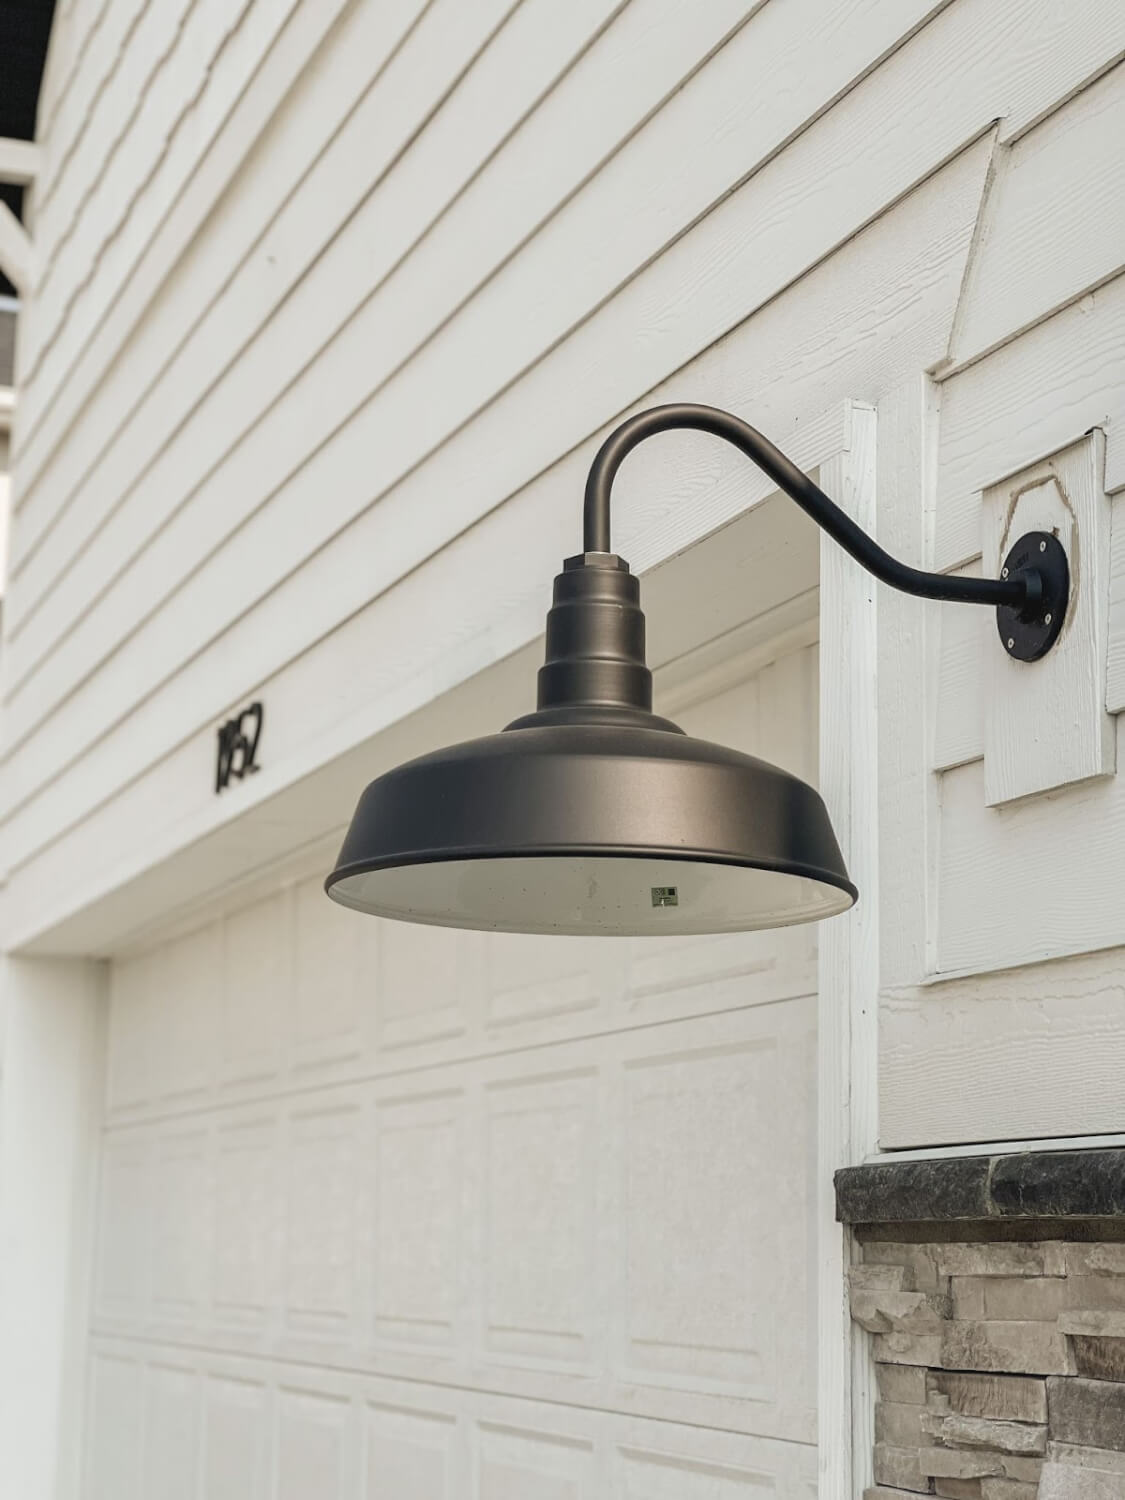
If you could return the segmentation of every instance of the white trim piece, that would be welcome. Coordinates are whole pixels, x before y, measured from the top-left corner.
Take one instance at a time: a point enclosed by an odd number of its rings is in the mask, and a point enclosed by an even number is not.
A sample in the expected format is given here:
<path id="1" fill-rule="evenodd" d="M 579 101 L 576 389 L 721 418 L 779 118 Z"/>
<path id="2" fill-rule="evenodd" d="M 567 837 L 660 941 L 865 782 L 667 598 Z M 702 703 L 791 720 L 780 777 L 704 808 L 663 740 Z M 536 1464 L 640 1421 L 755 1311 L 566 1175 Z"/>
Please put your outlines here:
<path id="1" fill-rule="evenodd" d="M 1018 1154 L 1120 1148 L 1125 1147 L 1125 1134 L 1118 1133 L 1068 1137 L 1036 1138 L 1013 1141 L 991 1141 L 949 1146 L 944 1148 L 931 1146 L 905 1150 L 873 1151 L 864 1160 L 864 1165 L 996 1156 Z"/>
<path id="2" fill-rule="evenodd" d="M 0 991 L 3 1003 L 3 1086 L 0 1090 L 0 1437 L 5 1493 L 27 1497 L 63 1497 L 78 1494 L 79 1446 L 73 1439 L 82 1417 L 87 1288 L 93 1248 L 94 1193 L 98 1159 L 105 1010 L 103 964 L 78 960 L 32 960 L 10 956 L 0 959 Z"/>
<path id="3" fill-rule="evenodd" d="M 21 294 L 26 294 L 33 289 L 33 261 L 31 241 L 23 226 L 7 204 L 0 202 L 0 268 Z"/>
<path id="4" fill-rule="evenodd" d="M 40 169 L 42 158 L 41 148 L 37 142 L 7 137 L 0 137 L 0 182 L 16 185 L 25 186 L 34 182 Z"/>
<path id="5" fill-rule="evenodd" d="M 877 1138 L 878 893 L 877 650 L 875 580 L 829 538 L 821 539 L 820 746 L 821 788 L 861 900 L 850 914 L 821 925 L 819 937 L 818 1096 L 819 1373 L 818 1380 L 820 1500 L 854 1500 L 871 1482 L 874 1396 L 866 1337 L 851 1322 L 846 1290 L 851 1238 L 835 1220 L 834 1172 L 866 1159 Z M 876 414 L 872 408 L 852 403 L 849 447 L 820 467 L 820 484 L 867 532 L 875 532 Z"/>

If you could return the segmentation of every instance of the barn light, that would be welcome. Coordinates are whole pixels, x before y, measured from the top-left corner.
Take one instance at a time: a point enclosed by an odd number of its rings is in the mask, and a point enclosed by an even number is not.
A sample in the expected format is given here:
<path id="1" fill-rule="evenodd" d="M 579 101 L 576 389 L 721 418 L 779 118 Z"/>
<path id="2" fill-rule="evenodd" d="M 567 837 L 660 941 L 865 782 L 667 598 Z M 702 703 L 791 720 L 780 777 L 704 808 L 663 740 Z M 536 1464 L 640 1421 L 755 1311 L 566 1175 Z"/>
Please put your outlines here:
<path id="1" fill-rule="evenodd" d="M 585 493 L 584 553 L 567 561 L 555 581 L 536 710 L 497 734 L 436 751 L 379 776 L 363 794 L 326 888 L 334 900 L 359 911 L 426 924 L 547 934 L 691 934 L 774 927 L 821 919 L 847 910 L 857 897 L 818 792 L 787 772 L 745 754 L 687 736 L 672 722 L 654 715 L 638 581 L 610 548 L 610 487 L 623 459 L 641 440 L 668 429 L 693 428 L 724 438 L 745 453 L 866 569 L 890 586 L 921 597 L 995 606 L 1003 648 L 1023 662 L 1047 653 L 1062 628 L 1070 588 L 1066 554 L 1055 536 L 1034 531 L 1016 542 L 997 581 L 916 571 L 890 556 L 761 434 L 734 416 L 713 408 L 689 404 L 657 407 L 628 419 L 607 438 L 591 466 Z"/>

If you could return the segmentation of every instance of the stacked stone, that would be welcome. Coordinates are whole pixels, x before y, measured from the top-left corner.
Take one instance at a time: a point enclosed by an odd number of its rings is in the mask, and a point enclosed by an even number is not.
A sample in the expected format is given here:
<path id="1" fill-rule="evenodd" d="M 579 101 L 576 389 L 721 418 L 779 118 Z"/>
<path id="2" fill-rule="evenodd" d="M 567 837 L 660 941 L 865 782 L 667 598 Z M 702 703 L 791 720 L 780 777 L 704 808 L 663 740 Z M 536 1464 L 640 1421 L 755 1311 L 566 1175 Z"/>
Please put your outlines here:
<path id="1" fill-rule="evenodd" d="M 918 1493 L 972 1500 L 1125 1500 L 1125 1244 L 1040 1242 L 904 1244 L 870 1240 L 861 1246 L 862 1262 L 851 1270 L 852 1317 L 872 1334 L 878 1381 L 874 1467 L 876 1483 L 866 1500 L 908 1500 Z"/>

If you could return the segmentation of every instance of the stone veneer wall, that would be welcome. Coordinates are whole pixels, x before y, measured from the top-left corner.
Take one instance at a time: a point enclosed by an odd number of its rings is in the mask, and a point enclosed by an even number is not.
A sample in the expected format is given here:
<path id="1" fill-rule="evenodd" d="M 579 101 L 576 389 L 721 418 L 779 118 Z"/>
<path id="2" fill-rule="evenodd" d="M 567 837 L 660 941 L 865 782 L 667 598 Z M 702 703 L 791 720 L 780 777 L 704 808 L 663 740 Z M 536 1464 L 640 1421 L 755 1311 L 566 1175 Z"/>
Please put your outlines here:
<path id="1" fill-rule="evenodd" d="M 910 1500 L 919 1493 L 959 1500 L 1125 1500 L 1125 1149 L 1094 1149 L 910 1162 L 887 1160 L 836 1174 L 837 1216 L 854 1229 L 856 1246 L 850 1277 L 851 1315 L 870 1335 L 877 1376 L 873 1488 L 867 1500 Z"/>
<path id="2" fill-rule="evenodd" d="M 1125 1496 L 1125 1243 L 906 1243 L 867 1241 L 850 1275 L 853 1318 L 872 1334 L 878 1384 L 874 1500 L 905 1500 L 918 1493 L 972 1500 L 1117 1500 Z"/>
<path id="3" fill-rule="evenodd" d="M 837 1217 L 856 1233 L 849 1293 L 853 1319 L 870 1333 L 877 1383 L 873 1500 L 909 1500 L 921 1493 L 956 1500 L 1125 1500 L 1125 1152 L 1121 1148 L 900 1162 L 886 1160 L 836 1173 Z"/>

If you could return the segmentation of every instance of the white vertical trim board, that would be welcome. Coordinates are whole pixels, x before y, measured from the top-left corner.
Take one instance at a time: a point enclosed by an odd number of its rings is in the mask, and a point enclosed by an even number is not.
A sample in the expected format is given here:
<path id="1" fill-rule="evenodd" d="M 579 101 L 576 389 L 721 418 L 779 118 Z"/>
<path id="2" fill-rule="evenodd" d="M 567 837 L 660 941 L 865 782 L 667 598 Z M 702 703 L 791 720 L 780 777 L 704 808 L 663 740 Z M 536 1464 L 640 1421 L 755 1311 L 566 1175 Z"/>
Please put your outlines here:
<path id="1" fill-rule="evenodd" d="M 877 673 L 876 586 L 874 579 L 829 538 L 821 546 L 820 785 L 860 898 L 852 912 L 821 925 L 819 933 L 818 1223 L 820 1274 L 819 1414 L 820 1500 L 853 1500 L 869 1484 L 873 1430 L 872 1380 L 865 1338 L 850 1320 L 847 1291 L 850 1237 L 835 1220 L 834 1172 L 864 1160 L 875 1145 L 879 946 Z M 868 532 L 876 530 L 876 414 L 870 406 L 850 405 L 850 446 L 819 468 L 820 486 Z"/>
<path id="2" fill-rule="evenodd" d="M 104 965 L 78 960 L 31 959 L 9 956 L 1 958 L 3 1066 L 0 1088 L 0 1462 L 4 1493 L 32 1500 L 69 1500 L 78 1494 L 78 1445 L 84 1384 L 88 1283 L 93 1251 L 93 1219 L 104 1046 Z"/>

